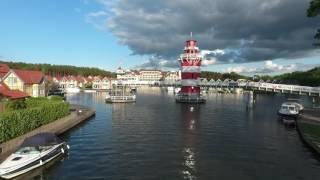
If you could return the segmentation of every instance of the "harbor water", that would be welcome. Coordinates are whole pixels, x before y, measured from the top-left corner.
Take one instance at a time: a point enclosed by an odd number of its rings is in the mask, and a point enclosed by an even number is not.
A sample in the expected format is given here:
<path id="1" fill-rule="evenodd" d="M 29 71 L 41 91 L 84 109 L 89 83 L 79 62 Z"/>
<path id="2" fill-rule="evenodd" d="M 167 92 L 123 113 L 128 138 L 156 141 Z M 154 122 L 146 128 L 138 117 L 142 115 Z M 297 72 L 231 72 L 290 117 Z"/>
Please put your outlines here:
<path id="1" fill-rule="evenodd" d="M 255 104 L 253 108 L 247 109 L 247 95 L 223 94 L 213 94 L 207 95 L 207 103 L 197 105 L 179 104 L 174 101 L 174 96 L 159 88 L 138 89 L 137 102 L 125 104 L 106 104 L 104 100 L 106 93 L 87 93 L 69 94 L 66 99 L 71 103 L 86 105 L 96 109 L 96 116 L 74 128 L 61 136 L 71 147 L 69 156 L 60 159 L 52 165 L 46 167 L 24 176 L 31 179 L 51 179 L 62 180 L 78 179 L 143 180 L 214 179 L 227 180 L 231 179 L 246 180 L 254 179 L 277 180 L 314 180 L 320 178 L 320 162 L 316 154 L 303 144 L 295 129 L 285 127 L 277 118 L 277 110 L 286 97 L 282 95 L 257 95 Z M 307 97 L 304 102 L 310 102 Z"/>

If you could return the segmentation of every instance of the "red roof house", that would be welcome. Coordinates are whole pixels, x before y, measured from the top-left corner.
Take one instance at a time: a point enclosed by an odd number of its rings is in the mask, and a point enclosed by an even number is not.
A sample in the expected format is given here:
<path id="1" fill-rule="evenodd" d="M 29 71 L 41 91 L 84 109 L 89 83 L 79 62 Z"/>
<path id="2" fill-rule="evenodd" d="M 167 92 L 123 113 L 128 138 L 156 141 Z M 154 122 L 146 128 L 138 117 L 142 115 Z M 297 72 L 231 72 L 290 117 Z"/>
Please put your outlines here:
<path id="1" fill-rule="evenodd" d="M 41 81 L 43 81 L 45 77 L 43 73 L 40 71 L 35 71 L 23 70 L 19 70 L 15 69 L 11 71 L 13 71 L 25 84 L 39 84 L 43 82 Z"/>
<path id="2" fill-rule="evenodd" d="M 40 71 L 34 71 L 22 70 L 12 69 L 3 77 L 2 82 L 11 90 L 18 90 L 28 94 L 29 95 L 34 97 L 45 96 L 45 82 L 46 82 L 44 74 Z"/>
<path id="3" fill-rule="evenodd" d="M 0 95 L 1 95 L 10 99 L 20 99 L 24 98 L 29 97 L 29 95 L 21 91 L 17 90 L 10 90 L 8 86 L 3 83 L 0 83 Z"/>

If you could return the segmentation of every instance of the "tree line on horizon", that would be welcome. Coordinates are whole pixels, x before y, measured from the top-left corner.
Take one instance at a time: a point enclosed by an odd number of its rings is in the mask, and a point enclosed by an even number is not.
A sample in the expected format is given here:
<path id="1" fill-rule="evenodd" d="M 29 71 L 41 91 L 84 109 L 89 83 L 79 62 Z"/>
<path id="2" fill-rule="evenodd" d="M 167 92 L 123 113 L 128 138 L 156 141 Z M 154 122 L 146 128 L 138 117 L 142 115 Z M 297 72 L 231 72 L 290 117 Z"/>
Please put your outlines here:
<path id="1" fill-rule="evenodd" d="M 203 78 L 207 78 L 208 80 L 212 79 L 216 80 L 221 79 L 219 80 L 232 79 L 232 80 L 243 79 L 257 81 L 263 80 L 265 82 L 274 82 L 284 84 L 289 84 L 307 86 L 317 87 L 320 86 L 320 67 L 316 67 L 312 69 L 307 71 L 298 71 L 272 76 L 268 75 L 256 76 L 253 77 L 241 75 L 234 72 L 228 73 L 224 73 L 205 71 L 201 72 L 201 77 Z"/>
<path id="2" fill-rule="evenodd" d="M 45 74 L 47 75 L 54 76 L 67 76 L 69 75 L 78 76 L 78 75 L 86 77 L 91 75 L 92 76 L 114 77 L 115 77 L 115 73 L 97 68 L 85 67 L 79 67 L 67 65 L 62 65 L 42 64 L 36 64 L 19 62 L 15 62 L 1 61 L 0 59 L 0 63 L 2 63 L 6 64 L 12 69 L 32 70 L 41 71 Z"/>
<path id="3" fill-rule="evenodd" d="M 257 81 L 261 80 L 281 83 L 286 84 L 293 84 L 307 86 L 320 86 L 320 67 L 317 67 L 310 70 L 303 72 L 299 71 L 273 76 L 266 75 L 260 76 L 255 76 L 255 78 L 248 76 L 238 74 L 234 72 L 227 73 L 223 73 L 207 71 L 201 71 L 201 77 L 209 80 L 212 79 L 216 80 L 220 79 L 221 80 L 230 79 L 234 80 L 241 79 L 253 80 Z M 75 76 L 80 75 L 86 77 L 90 75 L 93 76 L 116 77 L 116 74 L 112 72 L 103 70 L 98 68 L 80 67 L 65 65 L 38 64 L 25 63 L 21 62 L 9 62 L 0 60 L 0 63 L 4 63 L 8 65 L 11 69 L 33 70 L 42 71 L 44 74 L 54 76 L 66 76 L 71 75 Z"/>

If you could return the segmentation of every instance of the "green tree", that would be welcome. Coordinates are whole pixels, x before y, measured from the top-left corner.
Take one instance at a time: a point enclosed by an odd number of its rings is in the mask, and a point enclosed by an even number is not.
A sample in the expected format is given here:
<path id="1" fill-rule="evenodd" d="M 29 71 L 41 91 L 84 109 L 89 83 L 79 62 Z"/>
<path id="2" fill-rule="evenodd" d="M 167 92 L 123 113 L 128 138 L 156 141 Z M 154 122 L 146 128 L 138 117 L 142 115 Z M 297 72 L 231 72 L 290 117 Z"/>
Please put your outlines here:
<path id="1" fill-rule="evenodd" d="M 319 15 L 320 13 L 320 0 L 312 0 L 310 3 L 309 7 L 307 11 L 307 16 L 310 17 L 315 17 Z M 314 43 L 316 46 L 320 46 L 320 41 L 319 43 L 320 37 L 320 29 L 318 29 L 314 37 L 317 41 L 318 42 Z"/>

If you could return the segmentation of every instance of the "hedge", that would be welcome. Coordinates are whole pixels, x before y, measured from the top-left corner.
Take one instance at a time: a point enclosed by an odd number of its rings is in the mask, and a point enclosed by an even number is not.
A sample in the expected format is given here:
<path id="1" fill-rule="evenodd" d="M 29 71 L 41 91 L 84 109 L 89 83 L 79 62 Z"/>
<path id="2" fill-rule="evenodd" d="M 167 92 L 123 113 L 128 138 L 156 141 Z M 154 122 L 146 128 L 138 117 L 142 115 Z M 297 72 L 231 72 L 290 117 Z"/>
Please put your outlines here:
<path id="1" fill-rule="evenodd" d="M 0 143 L 4 142 L 18 136 L 22 135 L 39 127 L 43 125 L 47 124 L 65 116 L 69 114 L 69 104 L 64 102 L 41 100 L 42 102 L 41 104 L 35 100 L 31 103 L 27 105 L 29 108 L 31 104 L 36 105 L 35 107 L 12 111 L 7 111 L 0 114 Z"/>

